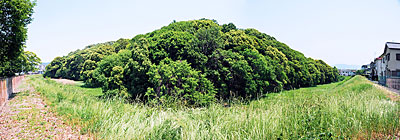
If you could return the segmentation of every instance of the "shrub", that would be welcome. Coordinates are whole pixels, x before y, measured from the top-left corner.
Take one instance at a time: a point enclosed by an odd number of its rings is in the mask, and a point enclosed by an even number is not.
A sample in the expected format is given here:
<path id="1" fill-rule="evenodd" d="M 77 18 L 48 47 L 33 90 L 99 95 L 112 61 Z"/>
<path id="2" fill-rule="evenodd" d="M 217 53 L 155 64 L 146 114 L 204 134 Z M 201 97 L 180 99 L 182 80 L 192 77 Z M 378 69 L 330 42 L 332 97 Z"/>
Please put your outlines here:
<path id="1" fill-rule="evenodd" d="M 152 87 L 149 87 L 146 93 L 147 99 L 163 104 L 167 103 L 182 102 L 183 104 L 198 105 L 205 105 L 213 101 L 216 92 L 212 83 L 202 74 L 198 71 L 194 70 L 185 60 L 181 61 L 174 61 L 168 58 L 162 60 L 159 65 L 152 65 L 147 74 L 149 75 L 149 81 L 152 85 Z"/>

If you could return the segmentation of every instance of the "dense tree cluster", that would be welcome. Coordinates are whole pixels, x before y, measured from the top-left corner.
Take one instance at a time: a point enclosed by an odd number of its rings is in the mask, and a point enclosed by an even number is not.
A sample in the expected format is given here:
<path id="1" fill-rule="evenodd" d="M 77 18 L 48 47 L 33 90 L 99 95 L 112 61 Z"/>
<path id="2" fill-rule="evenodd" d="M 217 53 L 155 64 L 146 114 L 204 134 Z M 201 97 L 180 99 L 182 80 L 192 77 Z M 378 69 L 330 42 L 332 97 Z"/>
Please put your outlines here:
<path id="1" fill-rule="evenodd" d="M 22 56 L 24 52 L 24 44 L 26 40 L 27 36 L 27 25 L 31 22 L 32 18 L 31 17 L 33 13 L 33 8 L 35 5 L 35 3 L 28 0 L 0 0 L 0 77 L 12 76 L 18 72 L 22 72 L 22 65 L 27 64 L 21 61 L 27 56 Z M 27 52 L 26 55 L 31 55 L 31 52 Z M 30 67 L 29 65 L 25 67 Z"/>
<path id="2" fill-rule="evenodd" d="M 255 98 L 267 93 L 296 88 L 312 86 L 338 81 L 338 70 L 331 67 L 321 60 L 315 60 L 311 58 L 307 58 L 301 53 L 290 48 L 285 44 L 266 34 L 253 29 L 238 29 L 233 23 L 220 25 L 214 20 L 203 19 L 190 21 L 174 22 L 162 28 L 143 35 L 138 35 L 130 40 L 122 39 L 112 42 L 90 46 L 84 49 L 73 52 L 66 56 L 56 58 L 47 66 L 45 76 L 57 78 L 61 77 L 76 80 L 84 80 L 87 85 L 94 86 L 100 86 L 107 95 L 124 97 L 128 99 L 138 99 L 163 103 L 175 100 L 181 101 L 186 104 L 203 105 L 217 99 L 225 99 L 234 97 Z"/>

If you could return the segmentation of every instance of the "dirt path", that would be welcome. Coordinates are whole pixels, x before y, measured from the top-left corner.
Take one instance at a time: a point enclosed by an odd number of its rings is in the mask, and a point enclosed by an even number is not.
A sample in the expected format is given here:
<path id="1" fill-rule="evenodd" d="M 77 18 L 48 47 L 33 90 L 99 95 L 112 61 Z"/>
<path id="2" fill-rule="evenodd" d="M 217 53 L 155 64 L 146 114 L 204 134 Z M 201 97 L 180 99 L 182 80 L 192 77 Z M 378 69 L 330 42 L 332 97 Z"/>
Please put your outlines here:
<path id="1" fill-rule="evenodd" d="M 70 85 L 76 84 L 76 81 L 65 79 L 51 79 L 59 83 L 66 84 L 72 84 Z"/>
<path id="2" fill-rule="evenodd" d="M 48 108 L 38 94 L 36 94 L 32 88 L 28 86 L 19 90 L 22 91 L 18 93 L 7 102 L 6 105 L 1 108 L 0 113 L 0 139 L 42 139 L 88 139 L 87 135 L 80 135 L 78 128 L 73 128 L 65 124 L 61 119 L 57 118 L 55 114 L 51 113 Z"/>

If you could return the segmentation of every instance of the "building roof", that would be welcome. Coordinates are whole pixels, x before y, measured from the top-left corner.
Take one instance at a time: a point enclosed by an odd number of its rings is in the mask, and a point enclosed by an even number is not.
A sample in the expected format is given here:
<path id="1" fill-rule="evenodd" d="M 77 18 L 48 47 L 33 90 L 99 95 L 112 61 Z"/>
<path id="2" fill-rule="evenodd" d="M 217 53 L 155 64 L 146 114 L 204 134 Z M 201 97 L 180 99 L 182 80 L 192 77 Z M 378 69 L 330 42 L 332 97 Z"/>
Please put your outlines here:
<path id="1" fill-rule="evenodd" d="M 377 57 L 379 58 L 375 58 L 374 61 L 374 62 L 379 61 L 383 60 L 382 59 L 382 57 Z"/>
<path id="2" fill-rule="evenodd" d="M 400 49 L 400 43 L 394 42 L 387 42 L 386 45 L 389 49 Z"/>
<path id="3" fill-rule="evenodd" d="M 387 42 L 385 45 L 385 49 L 383 54 L 382 55 L 382 56 L 386 54 L 388 48 L 389 49 L 400 49 L 400 43 L 396 42 Z"/>

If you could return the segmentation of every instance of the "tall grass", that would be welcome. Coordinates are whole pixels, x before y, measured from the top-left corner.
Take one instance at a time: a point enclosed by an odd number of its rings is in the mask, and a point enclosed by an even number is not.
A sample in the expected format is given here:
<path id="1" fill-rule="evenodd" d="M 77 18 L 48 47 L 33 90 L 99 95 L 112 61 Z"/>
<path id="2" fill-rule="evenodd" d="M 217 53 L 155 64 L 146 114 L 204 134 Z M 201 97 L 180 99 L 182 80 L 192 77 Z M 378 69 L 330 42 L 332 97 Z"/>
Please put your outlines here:
<path id="1" fill-rule="evenodd" d="M 391 101 L 386 97 L 384 91 L 378 89 L 364 78 L 358 76 L 346 81 L 314 87 L 269 94 L 265 98 L 247 103 L 237 103 L 227 107 L 217 103 L 204 108 L 173 108 L 151 107 L 138 103 L 130 104 L 118 99 L 101 99 L 95 96 L 102 92 L 98 89 L 89 89 L 71 85 L 63 85 L 38 77 L 29 77 L 29 83 L 34 85 L 36 91 L 40 93 L 57 113 L 71 123 L 81 126 L 81 133 L 90 133 L 101 139 L 279 139 L 290 139 L 311 138 L 324 139 L 383 138 L 392 138 L 399 134 L 400 122 L 399 123 L 400 103 Z"/>

